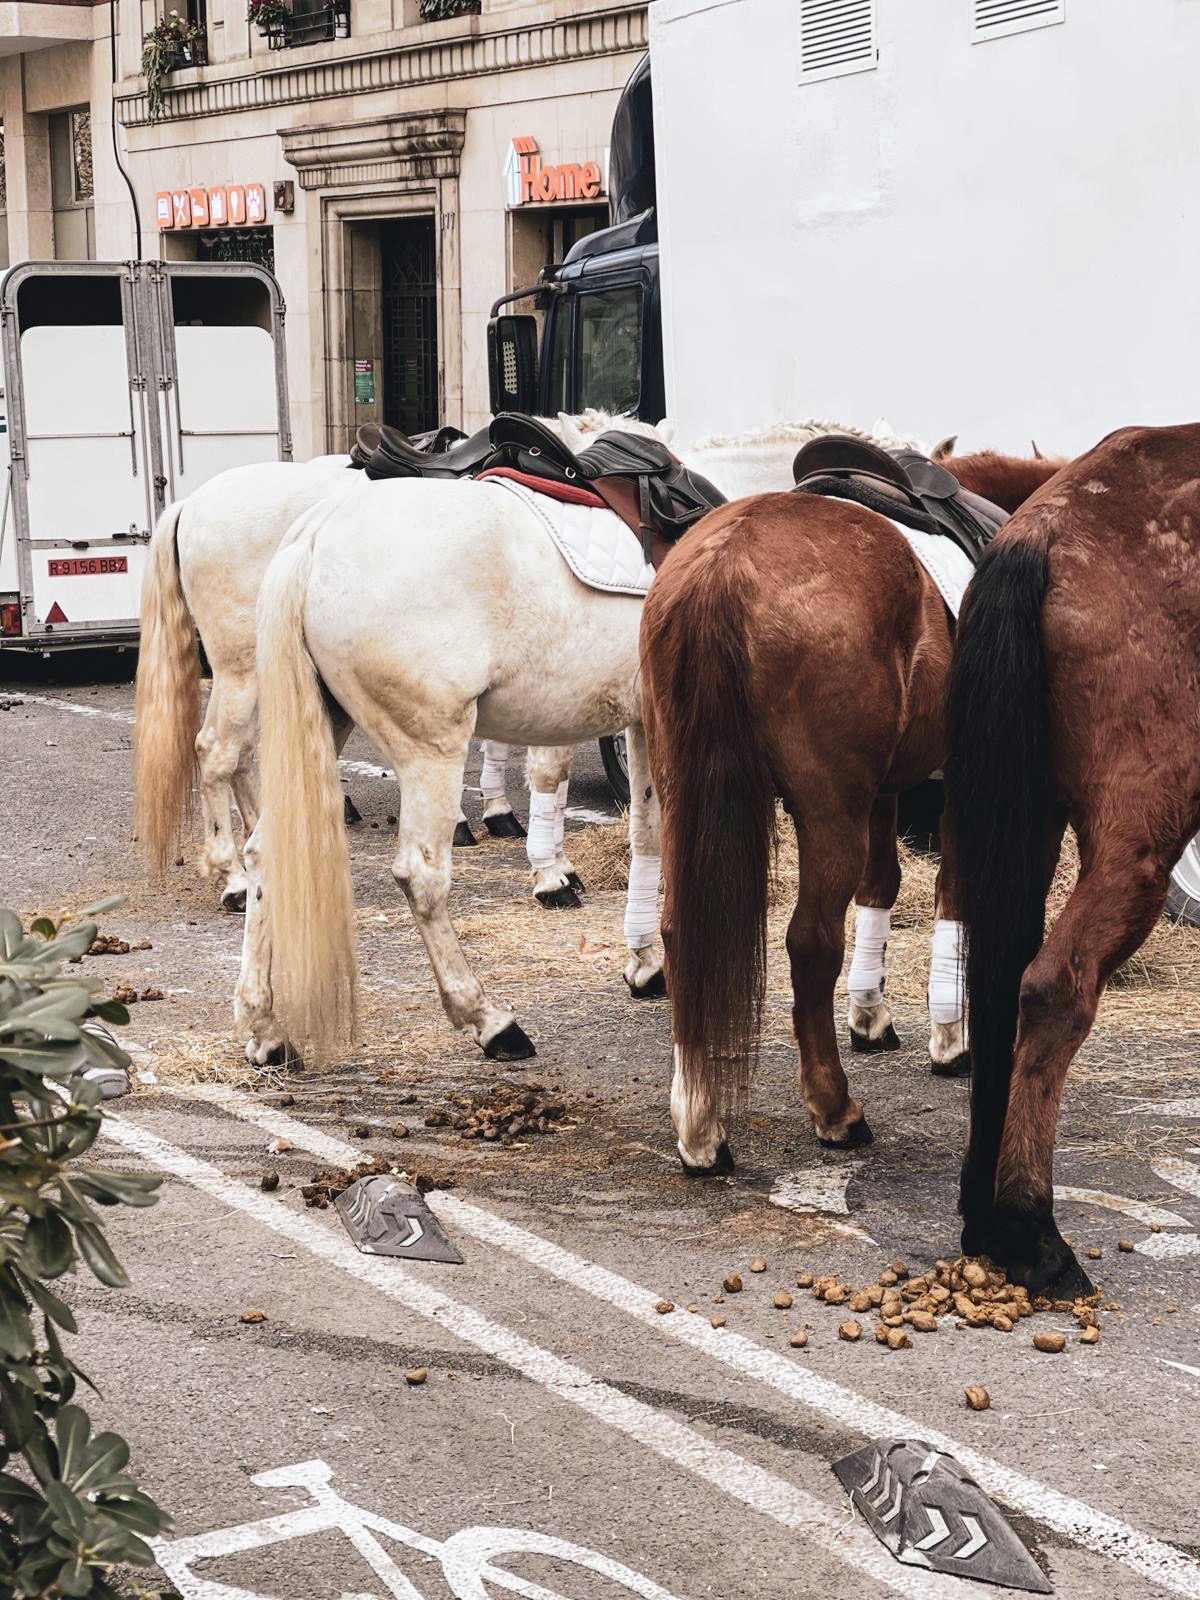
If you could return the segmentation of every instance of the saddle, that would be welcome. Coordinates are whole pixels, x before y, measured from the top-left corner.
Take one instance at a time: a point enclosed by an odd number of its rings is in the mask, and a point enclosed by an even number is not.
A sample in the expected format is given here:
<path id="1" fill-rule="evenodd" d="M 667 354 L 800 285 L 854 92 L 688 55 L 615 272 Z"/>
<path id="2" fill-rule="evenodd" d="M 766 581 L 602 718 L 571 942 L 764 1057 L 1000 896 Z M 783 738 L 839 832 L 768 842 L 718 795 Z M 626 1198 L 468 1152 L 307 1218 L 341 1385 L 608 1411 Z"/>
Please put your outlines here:
<path id="1" fill-rule="evenodd" d="M 484 470 L 505 469 L 517 473 L 535 489 L 538 481 L 590 488 L 639 538 L 647 561 L 657 569 L 673 544 L 697 521 L 726 500 L 711 482 L 683 466 L 660 440 L 614 430 L 606 431 L 577 454 L 538 420 L 516 413 L 502 413 L 494 419 L 490 430 L 493 452 Z"/>
<path id="2" fill-rule="evenodd" d="M 814 493 L 849 500 L 914 529 L 951 538 L 975 565 L 1008 516 L 1001 508 L 963 488 L 951 473 L 911 448 L 889 451 L 854 436 L 834 434 L 817 438 L 802 447 L 793 462 L 794 492 Z"/>
<path id="3" fill-rule="evenodd" d="M 447 426 L 410 437 L 398 429 L 380 423 L 368 423 L 359 428 L 351 454 L 351 465 L 364 470 L 368 479 L 413 478 L 453 479 L 475 475 L 491 450 L 488 430 L 484 429 L 469 437 L 457 428 Z"/>

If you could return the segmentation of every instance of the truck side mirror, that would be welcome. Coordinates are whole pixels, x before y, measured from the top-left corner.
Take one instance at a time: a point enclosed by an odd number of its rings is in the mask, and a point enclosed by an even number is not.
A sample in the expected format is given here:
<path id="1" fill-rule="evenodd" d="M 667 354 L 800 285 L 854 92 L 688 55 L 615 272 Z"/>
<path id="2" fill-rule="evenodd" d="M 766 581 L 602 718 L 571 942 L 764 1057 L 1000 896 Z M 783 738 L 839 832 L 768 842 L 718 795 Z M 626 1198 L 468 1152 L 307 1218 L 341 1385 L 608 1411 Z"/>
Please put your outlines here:
<path id="1" fill-rule="evenodd" d="M 491 412 L 495 415 L 505 412 L 535 413 L 537 408 L 538 368 L 537 321 L 533 315 L 499 315 L 489 320 L 487 337 Z"/>

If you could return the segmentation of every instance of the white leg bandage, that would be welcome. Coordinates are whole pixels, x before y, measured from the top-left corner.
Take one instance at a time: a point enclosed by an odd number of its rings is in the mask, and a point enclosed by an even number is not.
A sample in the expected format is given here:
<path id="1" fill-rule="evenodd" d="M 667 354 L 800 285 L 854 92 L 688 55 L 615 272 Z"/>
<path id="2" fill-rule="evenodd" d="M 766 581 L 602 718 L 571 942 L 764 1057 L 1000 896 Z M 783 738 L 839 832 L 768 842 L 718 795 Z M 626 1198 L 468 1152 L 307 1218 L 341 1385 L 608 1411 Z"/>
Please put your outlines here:
<path id="1" fill-rule="evenodd" d="M 641 950 L 655 940 L 658 924 L 657 903 L 658 889 L 661 872 L 661 860 L 660 856 L 640 855 L 635 853 L 631 860 L 624 928 L 626 943 L 631 950 Z"/>
<path id="2" fill-rule="evenodd" d="M 510 745 L 488 741 L 482 741 L 483 761 L 480 782 L 481 793 L 485 803 L 506 800 L 505 770 L 510 754 Z"/>
<path id="3" fill-rule="evenodd" d="M 931 961 L 928 991 L 929 1014 L 932 1022 L 946 1024 L 957 1022 L 963 1017 L 962 927 L 958 922 L 939 919 L 935 921 L 931 947 Z"/>
<path id="4" fill-rule="evenodd" d="M 557 809 L 557 799 L 554 793 L 546 794 L 531 789 L 527 847 L 528 858 L 532 869 L 537 872 L 554 866 L 555 859 L 555 825 Z"/>
<path id="5" fill-rule="evenodd" d="M 564 779 L 559 785 L 556 798 L 556 809 L 554 829 L 554 842 L 556 859 L 564 856 L 565 820 L 569 779 Z"/>
<path id="6" fill-rule="evenodd" d="M 853 954 L 847 981 L 850 998 L 857 1005 L 864 1008 L 876 1006 L 882 1002 L 885 973 L 885 958 L 890 929 L 891 910 L 856 906 Z"/>

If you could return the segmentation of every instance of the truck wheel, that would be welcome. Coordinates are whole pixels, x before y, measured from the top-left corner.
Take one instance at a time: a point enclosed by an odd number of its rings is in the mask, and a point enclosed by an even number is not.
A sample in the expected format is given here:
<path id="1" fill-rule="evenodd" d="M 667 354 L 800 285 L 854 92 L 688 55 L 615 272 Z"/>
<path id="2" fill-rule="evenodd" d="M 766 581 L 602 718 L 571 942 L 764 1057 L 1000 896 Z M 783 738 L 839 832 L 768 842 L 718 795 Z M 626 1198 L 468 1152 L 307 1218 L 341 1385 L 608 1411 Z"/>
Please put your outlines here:
<path id="1" fill-rule="evenodd" d="M 625 732 L 599 739 L 599 748 L 605 775 L 616 800 L 622 809 L 628 809 L 630 802 L 630 791 Z"/>
<path id="2" fill-rule="evenodd" d="M 1167 894 L 1166 915 L 1170 920 L 1193 927 L 1200 927 L 1200 834 L 1187 845 L 1173 872 Z"/>

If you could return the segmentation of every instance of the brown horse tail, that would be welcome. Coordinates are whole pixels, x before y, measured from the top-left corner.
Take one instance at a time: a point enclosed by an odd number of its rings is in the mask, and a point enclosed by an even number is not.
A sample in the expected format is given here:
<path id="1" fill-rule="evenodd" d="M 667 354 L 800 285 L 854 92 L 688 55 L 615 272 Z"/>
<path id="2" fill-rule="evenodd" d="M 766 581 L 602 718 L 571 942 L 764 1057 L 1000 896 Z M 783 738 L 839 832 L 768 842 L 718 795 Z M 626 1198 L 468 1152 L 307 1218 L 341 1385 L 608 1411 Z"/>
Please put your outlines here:
<path id="1" fill-rule="evenodd" d="M 991 1213 L 995 1172 L 1008 1104 L 1022 975 L 1041 946 L 1051 864 L 1046 849 L 1053 804 L 1048 729 L 1048 678 L 1042 638 L 1042 609 L 1048 582 L 1048 552 L 1043 535 L 1001 536 L 987 551 L 969 587 L 958 627 L 949 691 L 948 718 L 947 805 L 955 826 L 958 876 L 967 943 L 966 976 L 972 1079 L 970 1150 L 963 1171 L 959 1202 L 970 1234 L 973 1221 Z"/>
<path id="2" fill-rule="evenodd" d="M 641 656 L 653 707 L 651 756 L 662 806 L 664 875 L 667 893 L 663 937 L 678 1065 L 685 1089 L 730 1105 L 746 1097 L 755 1063 L 766 976 L 766 929 L 770 873 L 775 845 L 775 782 L 762 748 L 750 692 L 749 630 L 753 572 L 725 539 L 699 560 L 659 599 L 653 586 L 643 615 Z"/>
<path id="3" fill-rule="evenodd" d="M 195 761 L 195 739 L 200 726 L 200 665 L 195 626 L 182 591 L 177 554 L 177 531 L 183 503 L 174 503 L 161 515 L 152 537 L 142 591 L 139 653 L 135 694 L 134 750 L 135 832 L 152 866 L 162 870 L 173 852 L 181 821 L 191 807 Z"/>

